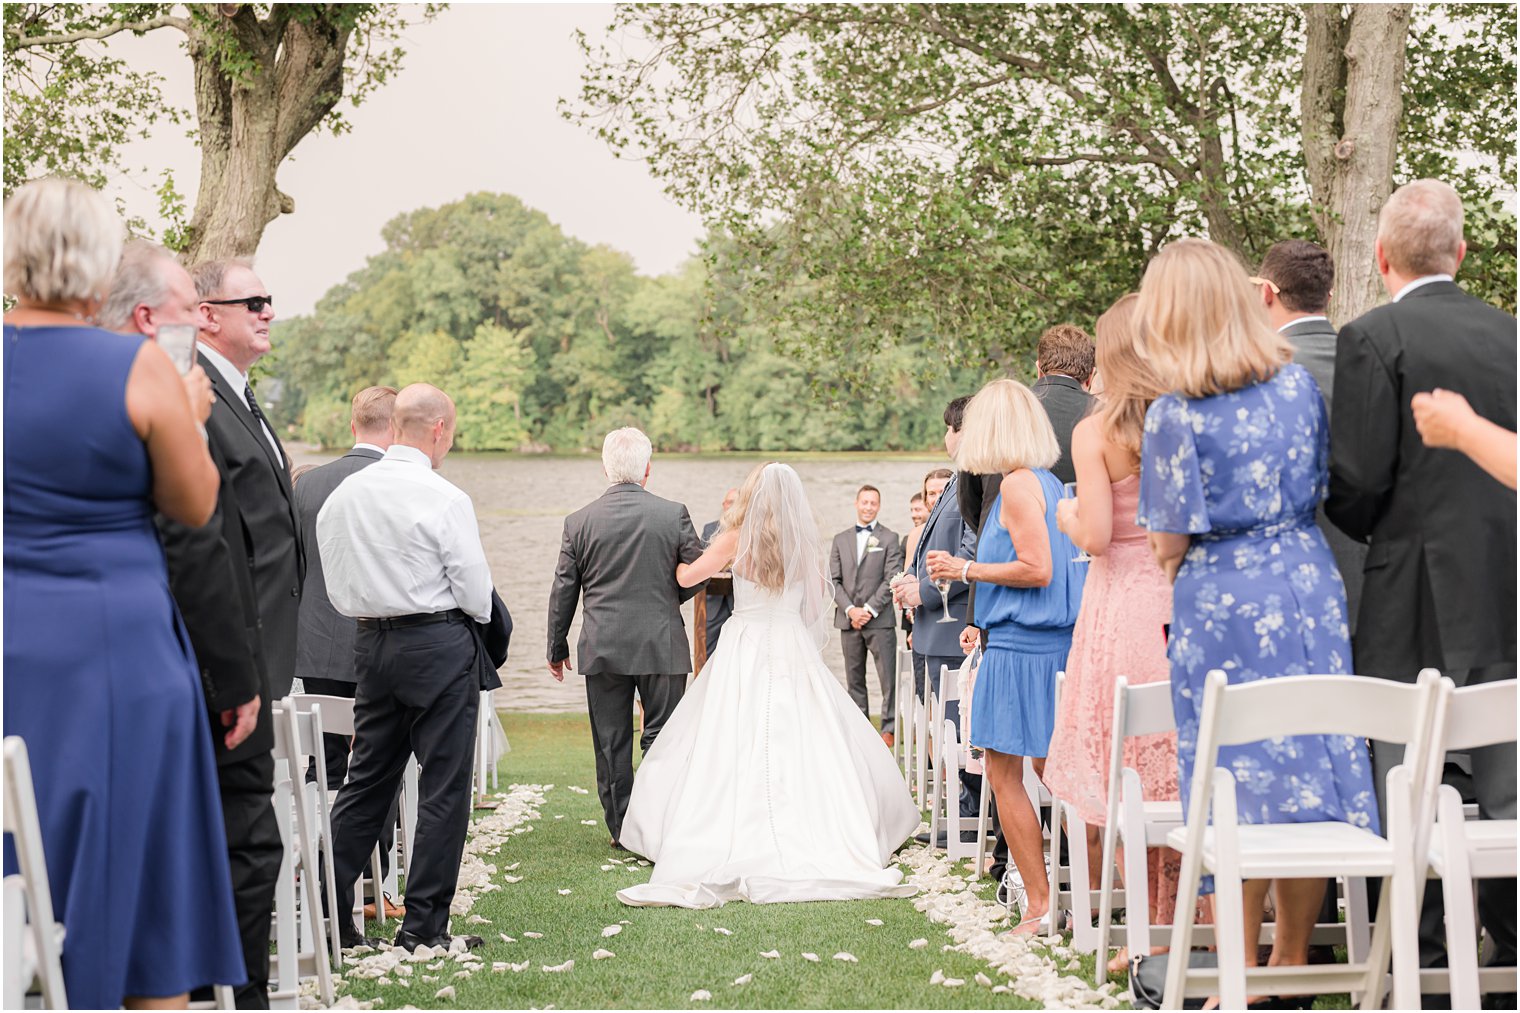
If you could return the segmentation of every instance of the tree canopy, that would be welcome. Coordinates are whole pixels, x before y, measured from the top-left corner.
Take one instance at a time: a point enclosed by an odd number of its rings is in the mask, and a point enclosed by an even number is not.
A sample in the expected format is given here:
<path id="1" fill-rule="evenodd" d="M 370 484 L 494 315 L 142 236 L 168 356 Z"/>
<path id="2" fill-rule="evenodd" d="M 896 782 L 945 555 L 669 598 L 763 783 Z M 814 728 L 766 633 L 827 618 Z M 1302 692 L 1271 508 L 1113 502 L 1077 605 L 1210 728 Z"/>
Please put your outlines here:
<path id="1" fill-rule="evenodd" d="M 933 448 L 944 434 L 939 412 L 951 397 L 976 390 L 980 372 L 939 370 L 931 382 L 919 377 L 933 349 L 922 344 L 893 345 L 873 352 L 872 372 L 883 381 L 870 395 L 846 401 L 835 393 L 842 369 L 814 371 L 777 348 L 774 333 L 752 321 L 745 292 L 750 276 L 711 274 L 698 258 L 674 273 L 654 278 L 639 276 L 627 255 L 568 237 L 544 215 L 508 195 L 476 193 L 454 203 L 399 215 L 383 231 L 386 248 L 321 298 L 314 315 L 276 322 L 271 374 L 284 382 L 276 420 L 298 425 L 306 438 L 332 446 L 348 440 L 349 400 L 370 384 L 433 382 L 456 398 L 459 443 L 466 450 L 574 450 L 597 446 L 609 428 L 638 424 L 662 450 L 824 450 Z"/>
<path id="2" fill-rule="evenodd" d="M 1332 163 L 1309 180 L 1299 96 L 1311 61 L 1328 82 L 1310 128 L 1369 148 L 1397 128 L 1396 160 L 1374 169 L 1373 189 L 1425 174 L 1449 178 L 1466 198 L 1472 247 L 1464 277 L 1488 300 L 1514 308 L 1515 218 L 1500 208 L 1501 193 L 1513 193 L 1515 136 L 1513 8 L 1501 5 L 1421 5 L 1411 16 L 1408 5 L 1320 5 L 1322 33 L 1308 39 L 1305 6 L 1286 4 L 724 4 L 720 5 L 619 5 L 605 42 L 581 41 L 588 61 L 579 98 L 564 110 L 626 156 L 645 158 L 675 199 L 697 212 L 749 260 L 763 264 L 770 314 L 813 361 L 868 361 L 885 343 L 933 338 L 960 363 L 1019 359 L 1045 323 L 1090 318 L 1138 282 L 1148 258 L 1168 239 L 1204 233 L 1254 262 L 1274 240 L 1296 237 L 1333 241 L 1340 217 Z M 1357 107 L 1358 77 L 1397 56 L 1391 118 L 1381 127 L 1377 95 Z M 1358 51 L 1348 43 L 1377 16 L 1409 29 L 1377 43 L 1395 51 Z M 1370 239 L 1359 234 L 1343 258 L 1370 257 Z M 1356 145 L 1341 144 L 1324 157 L 1355 159 Z"/>

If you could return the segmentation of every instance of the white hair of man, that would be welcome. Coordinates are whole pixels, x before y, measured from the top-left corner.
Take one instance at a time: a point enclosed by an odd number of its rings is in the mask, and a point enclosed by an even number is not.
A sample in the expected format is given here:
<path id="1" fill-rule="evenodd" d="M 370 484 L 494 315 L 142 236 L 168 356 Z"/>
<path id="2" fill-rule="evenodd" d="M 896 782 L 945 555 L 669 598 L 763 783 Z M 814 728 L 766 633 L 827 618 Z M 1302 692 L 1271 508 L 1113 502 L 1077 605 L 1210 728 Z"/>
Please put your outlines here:
<path id="1" fill-rule="evenodd" d="M 174 256 L 163 246 L 141 239 L 133 239 L 126 244 L 107 299 L 99 314 L 101 326 L 110 330 L 126 332 L 132 329 L 134 312 L 138 306 L 156 307 L 167 298 L 168 286 L 164 274 L 164 263 L 176 263 Z"/>
<path id="2" fill-rule="evenodd" d="M 628 483 L 641 484 L 646 477 L 652 453 L 652 445 L 647 435 L 637 428 L 627 427 L 610 432 L 605 438 L 602 453 L 603 469 L 611 483 Z"/>
<path id="3" fill-rule="evenodd" d="M 1390 265 L 1399 272 L 1412 278 L 1433 274 L 1454 274 L 1462 256 L 1464 219 L 1461 198 L 1449 184 L 1435 179 L 1422 179 L 1405 184 L 1394 191 L 1379 213 L 1377 238 Z"/>
<path id="4" fill-rule="evenodd" d="M 4 204 L 4 291 L 9 295 L 44 304 L 57 304 L 102 298 L 120 259 L 126 228 L 109 200 L 83 183 L 51 176 L 22 186 Z"/>

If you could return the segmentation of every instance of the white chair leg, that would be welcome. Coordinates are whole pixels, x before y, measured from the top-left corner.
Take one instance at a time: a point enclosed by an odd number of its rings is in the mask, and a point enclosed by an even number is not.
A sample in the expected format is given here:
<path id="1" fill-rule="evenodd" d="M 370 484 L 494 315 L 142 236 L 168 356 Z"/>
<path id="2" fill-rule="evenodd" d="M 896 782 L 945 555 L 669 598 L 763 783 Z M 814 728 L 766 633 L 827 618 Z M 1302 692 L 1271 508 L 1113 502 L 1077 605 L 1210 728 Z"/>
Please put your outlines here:
<path id="1" fill-rule="evenodd" d="M 1445 910 L 1451 1003 L 1453 1009 L 1480 1009 L 1479 967 L 1477 943 L 1478 933 L 1474 907 L 1473 886 L 1465 836 L 1461 799 L 1454 787 L 1444 786 L 1440 790 L 1438 831 L 1442 838 L 1445 862 L 1442 885 Z"/>
<path id="2" fill-rule="evenodd" d="M 294 858 L 289 825 L 289 811 L 293 803 L 289 779 L 281 779 L 276 786 L 274 802 L 279 821 L 283 849 L 281 866 L 276 885 L 275 908 L 275 935 L 276 951 L 274 956 L 275 988 L 270 995 L 271 1008 L 297 1009 L 299 1003 L 298 933 Z"/>
<path id="3" fill-rule="evenodd" d="M 1368 911 L 1368 895 L 1365 877 L 1343 877 L 1344 891 L 1346 942 L 1349 963 L 1353 965 L 1366 963 L 1370 948 L 1370 921 Z M 1351 997 L 1352 1006 L 1360 1005 L 1360 992 L 1352 992 Z M 1338 882 L 1332 880 L 1328 889 L 1335 890 Z"/>
<path id="4" fill-rule="evenodd" d="M 400 812 L 402 829 L 403 853 L 402 874 L 409 875 L 415 851 L 415 840 L 420 782 L 420 768 L 415 754 L 408 761 L 403 781 L 403 792 Z"/>
<path id="5" fill-rule="evenodd" d="M 1124 843 L 1124 889 L 1126 920 L 1126 944 L 1131 956 L 1149 954 L 1152 943 L 1149 874 L 1140 779 L 1133 769 L 1125 769 L 1123 827 L 1121 833 Z"/>
<path id="6" fill-rule="evenodd" d="M 1072 806 L 1063 805 L 1066 814 L 1070 883 L 1069 905 L 1073 920 L 1073 948 L 1084 953 L 1096 950 L 1097 936 L 1093 918 L 1086 825 Z"/>
<path id="7" fill-rule="evenodd" d="M 978 879 L 986 875 L 987 838 L 990 831 L 989 821 L 990 798 L 989 778 L 984 768 L 981 778 L 981 787 L 979 792 L 975 858 L 976 874 Z"/>
<path id="8" fill-rule="evenodd" d="M 1100 986 L 1107 981 L 1108 975 L 1107 963 L 1110 958 L 1110 940 L 1114 903 L 1114 878 L 1117 848 L 1120 835 L 1118 820 L 1110 819 L 1103 829 L 1100 875 L 1099 906 L 1095 952 L 1094 979 L 1095 986 Z M 1132 917 L 1132 912 L 1127 911 L 1127 923 Z"/>
<path id="9" fill-rule="evenodd" d="M 1053 797 L 1050 805 L 1047 878 L 1049 895 L 1049 911 L 1048 936 L 1053 939 L 1059 935 L 1067 907 L 1061 903 L 1061 879 L 1060 848 L 1063 831 L 1061 802 Z M 1039 811 L 1037 799 L 1035 804 L 1037 815 Z"/>
<path id="10" fill-rule="evenodd" d="M 1388 888 L 1380 907 L 1387 909 L 1391 936 L 1392 976 L 1392 1001 L 1398 1008 L 1417 1009 L 1420 1005 L 1418 925 L 1423 881 L 1415 882 L 1414 839 L 1417 831 L 1412 825 L 1410 782 L 1407 770 L 1399 768 L 1387 778 L 1387 816 L 1385 830 L 1394 853 L 1395 868 L 1401 872 L 1383 883 Z"/>

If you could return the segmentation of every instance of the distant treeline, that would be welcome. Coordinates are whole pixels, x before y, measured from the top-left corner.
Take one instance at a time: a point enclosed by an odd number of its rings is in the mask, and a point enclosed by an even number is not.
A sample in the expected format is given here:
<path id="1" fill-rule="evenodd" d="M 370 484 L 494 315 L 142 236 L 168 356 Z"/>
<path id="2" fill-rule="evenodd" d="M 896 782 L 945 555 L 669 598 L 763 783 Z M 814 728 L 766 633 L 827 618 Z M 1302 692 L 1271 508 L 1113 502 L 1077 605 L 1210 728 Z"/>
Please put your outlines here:
<path id="1" fill-rule="evenodd" d="M 653 278 L 638 275 L 628 254 L 575 240 L 513 196 L 480 193 L 449 205 L 399 215 L 382 231 L 387 248 L 321 298 L 314 314 L 277 322 L 267 375 L 280 380 L 277 419 L 297 427 L 304 438 L 328 446 L 347 445 L 349 398 L 367 384 L 435 383 L 454 397 L 458 407 L 457 443 L 466 450 L 569 450 L 596 446 L 611 427 L 638 425 L 664 450 L 892 450 L 933 448 L 943 436 L 942 409 L 951 397 L 973 391 L 991 370 L 948 367 L 931 339 L 872 352 L 870 363 L 836 362 L 832 373 L 805 366 L 773 322 L 762 323 L 744 300 L 744 272 L 710 277 L 704 259 L 693 259 L 677 272 Z"/>

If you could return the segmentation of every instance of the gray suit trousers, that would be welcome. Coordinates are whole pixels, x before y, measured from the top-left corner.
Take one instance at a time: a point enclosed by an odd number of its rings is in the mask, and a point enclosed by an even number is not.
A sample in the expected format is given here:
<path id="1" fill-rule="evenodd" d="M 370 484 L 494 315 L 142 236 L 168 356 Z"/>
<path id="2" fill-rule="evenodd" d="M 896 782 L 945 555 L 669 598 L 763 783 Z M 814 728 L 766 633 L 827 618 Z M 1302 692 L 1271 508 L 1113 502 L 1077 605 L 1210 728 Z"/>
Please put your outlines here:
<path id="1" fill-rule="evenodd" d="M 598 673 L 585 675 L 588 704 L 596 766 L 598 792 L 604 811 L 605 821 L 614 842 L 620 838 L 623 819 L 630 800 L 634 777 L 632 758 L 633 728 L 633 698 L 636 689 L 643 706 L 643 728 L 640 744 L 642 754 L 647 755 L 661 729 L 684 695 L 687 679 L 686 673 L 671 674 L 630 675 Z"/>
<path id="2" fill-rule="evenodd" d="M 895 732 L 896 651 L 897 632 L 894 627 L 841 630 L 841 641 L 845 665 L 847 689 L 852 699 L 869 719 L 869 703 L 865 665 L 867 651 L 873 656 L 882 696 L 881 732 L 888 733 Z"/>

